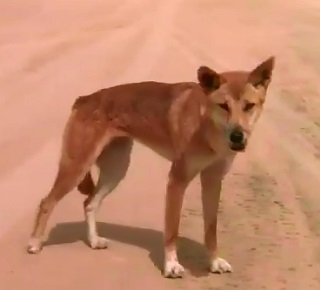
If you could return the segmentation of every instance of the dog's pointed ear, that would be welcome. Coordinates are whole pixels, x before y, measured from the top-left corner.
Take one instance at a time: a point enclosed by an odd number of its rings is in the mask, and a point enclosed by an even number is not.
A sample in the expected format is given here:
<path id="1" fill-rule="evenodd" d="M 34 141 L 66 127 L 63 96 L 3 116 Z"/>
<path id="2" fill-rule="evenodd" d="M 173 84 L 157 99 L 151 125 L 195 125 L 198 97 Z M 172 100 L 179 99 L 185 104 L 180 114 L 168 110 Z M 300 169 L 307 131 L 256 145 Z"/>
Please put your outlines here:
<path id="1" fill-rule="evenodd" d="M 197 74 L 198 80 L 202 88 L 209 91 L 217 90 L 225 81 L 223 77 L 219 74 L 213 70 L 206 66 L 200 66 L 197 71 Z"/>
<path id="2" fill-rule="evenodd" d="M 255 87 L 264 86 L 262 87 L 267 88 L 271 80 L 272 74 L 274 68 L 275 58 L 276 57 L 272 56 L 260 64 L 252 71 L 250 72 L 249 77 L 249 82 Z"/>

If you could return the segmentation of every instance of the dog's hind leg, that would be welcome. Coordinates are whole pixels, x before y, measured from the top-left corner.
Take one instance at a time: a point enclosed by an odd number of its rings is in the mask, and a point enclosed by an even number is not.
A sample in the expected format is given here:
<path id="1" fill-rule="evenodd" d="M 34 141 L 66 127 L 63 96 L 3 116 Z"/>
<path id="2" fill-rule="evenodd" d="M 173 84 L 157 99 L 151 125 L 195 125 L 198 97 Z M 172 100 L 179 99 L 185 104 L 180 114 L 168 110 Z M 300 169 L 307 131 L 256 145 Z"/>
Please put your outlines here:
<path id="1" fill-rule="evenodd" d="M 130 158 L 133 142 L 129 137 L 119 137 L 114 140 L 106 147 L 104 149 L 97 160 L 97 164 L 100 170 L 99 178 L 94 193 L 87 198 L 84 203 L 84 208 L 88 231 L 88 239 L 91 247 L 95 249 L 107 248 L 107 239 L 98 235 L 96 224 L 96 214 L 105 196 L 112 192 L 126 175 L 130 162 Z"/>
<path id="2" fill-rule="evenodd" d="M 52 188 L 48 195 L 42 200 L 39 206 L 30 240 L 27 249 L 29 253 L 36 253 L 40 251 L 42 247 L 43 239 L 44 234 L 48 220 L 54 208 L 59 201 L 83 180 L 86 174 L 104 147 L 115 137 L 114 134 L 107 132 L 105 127 L 95 121 L 77 114 L 77 112 L 73 112 L 66 127 L 63 140 L 62 151 L 58 172 Z"/>

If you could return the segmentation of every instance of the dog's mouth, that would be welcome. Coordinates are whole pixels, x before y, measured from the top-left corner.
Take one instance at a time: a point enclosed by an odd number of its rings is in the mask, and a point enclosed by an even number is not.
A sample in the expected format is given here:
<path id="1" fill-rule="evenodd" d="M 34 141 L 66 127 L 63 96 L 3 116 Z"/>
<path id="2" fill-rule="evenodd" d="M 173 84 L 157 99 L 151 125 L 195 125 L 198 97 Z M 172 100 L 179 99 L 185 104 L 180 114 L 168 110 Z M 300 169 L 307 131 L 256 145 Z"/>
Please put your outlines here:
<path id="1" fill-rule="evenodd" d="M 244 142 L 242 143 L 230 143 L 230 145 L 229 145 L 231 150 L 237 152 L 244 152 L 246 147 L 246 143 Z"/>

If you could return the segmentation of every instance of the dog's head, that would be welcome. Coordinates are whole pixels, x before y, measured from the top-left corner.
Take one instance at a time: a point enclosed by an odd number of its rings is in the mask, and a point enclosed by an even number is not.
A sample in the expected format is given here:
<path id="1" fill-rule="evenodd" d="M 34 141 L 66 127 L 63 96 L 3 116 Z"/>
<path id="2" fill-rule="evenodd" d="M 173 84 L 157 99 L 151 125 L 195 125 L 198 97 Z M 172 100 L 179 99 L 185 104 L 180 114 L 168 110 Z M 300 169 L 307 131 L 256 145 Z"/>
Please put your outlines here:
<path id="1" fill-rule="evenodd" d="M 208 104 L 205 115 L 213 121 L 217 129 L 225 136 L 230 147 L 234 151 L 243 151 L 246 147 L 248 139 L 251 134 L 252 130 L 262 111 L 266 96 L 267 89 L 270 82 L 274 65 L 274 57 L 270 57 L 265 61 L 260 64 L 254 69 L 248 72 L 240 71 L 225 72 L 220 74 L 205 66 L 201 66 L 198 70 L 198 80 L 203 90 L 208 98 Z"/>

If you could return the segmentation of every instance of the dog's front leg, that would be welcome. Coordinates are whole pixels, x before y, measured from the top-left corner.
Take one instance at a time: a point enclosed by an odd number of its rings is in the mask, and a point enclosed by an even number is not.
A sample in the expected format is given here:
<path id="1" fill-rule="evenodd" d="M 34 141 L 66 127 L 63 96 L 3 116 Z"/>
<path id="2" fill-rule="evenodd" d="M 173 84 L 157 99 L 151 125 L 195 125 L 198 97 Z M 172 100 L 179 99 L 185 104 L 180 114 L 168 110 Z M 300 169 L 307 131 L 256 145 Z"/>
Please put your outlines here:
<path id="1" fill-rule="evenodd" d="M 178 260 L 176 248 L 176 243 L 178 236 L 179 227 L 181 211 L 183 200 L 184 194 L 188 184 L 188 181 L 184 171 L 185 171 L 185 167 L 182 161 L 177 163 L 173 163 L 169 175 L 169 179 L 167 187 L 165 207 L 165 220 L 164 239 L 165 253 L 164 272 L 164 276 L 168 278 L 178 278 L 183 276 L 184 270 L 183 266 L 181 266 Z"/>
<path id="2" fill-rule="evenodd" d="M 202 201 L 204 222 L 205 242 L 209 254 L 210 262 L 210 271 L 214 273 L 219 273 L 232 272 L 232 267 L 227 261 L 223 259 L 218 256 L 217 241 L 217 217 L 220 197 L 221 187 L 223 176 L 224 174 L 225 164 L 222 163 L 211 166 L 202 171 L 200 175 L 202 190 Z"/>

